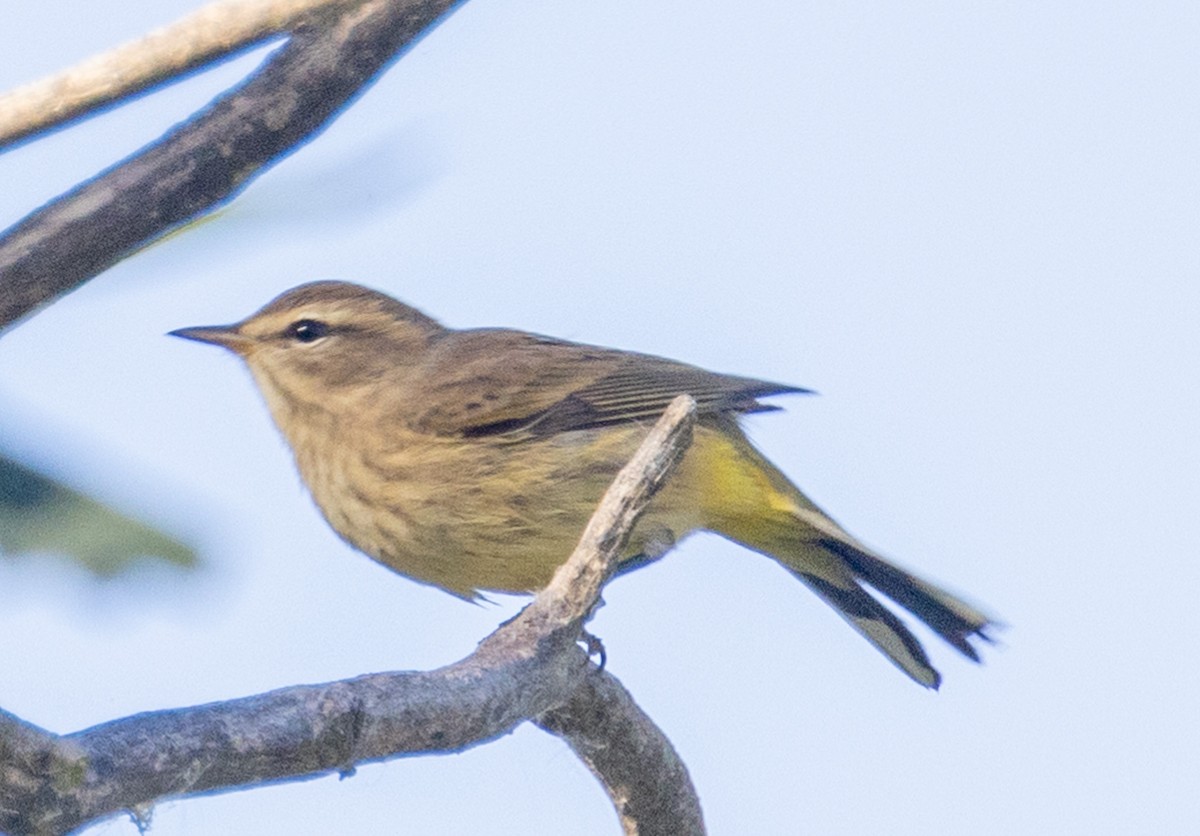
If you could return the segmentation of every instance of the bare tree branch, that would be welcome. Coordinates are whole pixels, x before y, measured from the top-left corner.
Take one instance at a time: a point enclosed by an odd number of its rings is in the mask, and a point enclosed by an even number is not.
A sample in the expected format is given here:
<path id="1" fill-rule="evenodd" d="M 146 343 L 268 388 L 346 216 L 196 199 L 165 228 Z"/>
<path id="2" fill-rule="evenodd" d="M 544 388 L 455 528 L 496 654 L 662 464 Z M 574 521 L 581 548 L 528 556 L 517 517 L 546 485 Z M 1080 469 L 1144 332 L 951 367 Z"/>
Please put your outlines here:
<path id="1" fill-rule="evenodd" d="M 702 836 L 705 832 L 701 809 L 685 765 L 669 741 L 615 678 L 606 677 L 587 677 L 565 705 L 545 713 L 534 722 L 545 730 L 565 739 L 606 788 L 626 833 L 641 836 Z M 647 782 L 646 775 L 657 776 L 655 781 Z"/>
<path id="2" fill-rule="evenodd" d="M 22 139 L 57 126 L 170 79 L 174 79 L 277 34 L 288 31 L 323 7 L 355 5 L 362 0 L 219 0 L 170 25 L 58 73 L 0 95 L 0 150 Z"/>
<path id="3" fill-rule="evenodd" d="M 701 810 L 686 770 L 670 744 L 613 676 L 592 666 L 577 643 L 637 517 L 689 444 L 696 405 L 689 397 L 676 400 L 607 493 L 569 561 L 524 611 L 483 641 L 472 656 L 437 671 L 375 674 L 321 685 L 295 686 L 239 700 L 132 716 L 69 735 L 57 736 L 0 710 L 0 828 L 11 834 L 60 834 L 124 810 L 140 811 L 161 799 L 351 771 L 359 764 L 415 753 L 454 752 L 496 738 L 528 720 L 565 739 L 600 779 L 627 834 L 703 834 Z M 75 69 L 0 99 L 0 145 L 186 72 L 285 29 L 293 36 L 256 74 L 154 145 L 33 213 L 0 237 L 0 329 L 87 280 L 140 247 L 240 191 L 255 175 L 321 129 L 401 51 L 456 3 L 450 0 L 224 0 L 177 24 Z"/>
<path id="4" fill-rule="evenodd" d="M 591 666 L 577 642 L 634 523 L 690 442 L 696 406 L 690 396 L 677 398 L 609 489 L 571 557 L 528 607 L 482 642 L 471 657 L 436 671 L 375 674 L 326 684 L 289 687 L 260 695 L 196 707 L 136 715 L 60 737 L 0 711 L 0 829 L 11 834 L 59 834 L 125 809 L 138 809 L 162 799 L 351 770 L 357 765 L 408 754 L 459 751 L 508 733 L 528 718 L 567 740 L 602 780 L 628 834 L 703 833 L 699 805 L 686 771 L 666 740 L 612 676 Z"/>
<path id="5" fill-rule="evenodd" d="M 217 99 L 196 116 L 143 151 L 42 207 L 0 236 L 0 330 L 41 305 L 73 289 L 157 237 L 238 193 L 261 171 L 322 129 L 404 49 L 456 4 L 456 0 L 362 0 L 330 20 L 299 28 L 279 51 L 242 85 Z"/>

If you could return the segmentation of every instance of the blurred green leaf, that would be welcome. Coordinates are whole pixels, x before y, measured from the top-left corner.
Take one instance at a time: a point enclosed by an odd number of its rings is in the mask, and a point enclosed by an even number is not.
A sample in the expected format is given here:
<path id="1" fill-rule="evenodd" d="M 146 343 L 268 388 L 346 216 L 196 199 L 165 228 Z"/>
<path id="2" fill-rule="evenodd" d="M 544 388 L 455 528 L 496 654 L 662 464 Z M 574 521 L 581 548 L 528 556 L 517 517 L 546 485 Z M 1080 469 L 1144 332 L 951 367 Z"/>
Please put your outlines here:
<path id="1" fill-rule="evenodd" d="M 190 547 L 147 525 L 117 512 L 89 497 L 0 455 L 0 555 L 10 557 L 26 553 L 52 553 L 67 556 L 98 576 L 110 577 L 125 571 L 140 559 L 160 560 L 183 568 L 197 565 L 197 554 Z"/>

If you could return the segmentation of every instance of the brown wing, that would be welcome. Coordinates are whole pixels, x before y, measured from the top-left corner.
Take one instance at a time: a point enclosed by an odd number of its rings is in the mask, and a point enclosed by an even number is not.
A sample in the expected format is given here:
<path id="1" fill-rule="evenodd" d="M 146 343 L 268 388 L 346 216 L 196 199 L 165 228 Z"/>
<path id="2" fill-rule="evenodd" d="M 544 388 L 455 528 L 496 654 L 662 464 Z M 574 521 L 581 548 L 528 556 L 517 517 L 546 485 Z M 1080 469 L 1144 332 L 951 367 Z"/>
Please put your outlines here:
<path id="1" fill-rule="evenodd" d="M 472 436 L 512 434 L 543 435 L 657 417 L 677 394 L 691 394 L 696 400 L 700 413 L 765 411 L 778 408 L 760 403 L 757 399 L 769 395 L 808 391 L 797 387 L 712 372 L 659 357 L 571 343 L 514 331 L 483 330 L 450 332 L 435 347 L 421 373 L 430 384 L 420 388 L 429 394 L 423 409 L 417 409 L 417 427 L 427 432 Z"/>

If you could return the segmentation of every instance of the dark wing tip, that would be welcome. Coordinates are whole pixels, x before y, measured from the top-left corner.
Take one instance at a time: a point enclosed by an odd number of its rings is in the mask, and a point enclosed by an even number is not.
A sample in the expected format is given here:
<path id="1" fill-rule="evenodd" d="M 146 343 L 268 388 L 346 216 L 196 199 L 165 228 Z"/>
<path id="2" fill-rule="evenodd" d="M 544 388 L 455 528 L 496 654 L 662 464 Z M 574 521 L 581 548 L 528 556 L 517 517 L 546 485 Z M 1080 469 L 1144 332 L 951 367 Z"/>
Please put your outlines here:
<path id="1" fill-rule="evenodd" d="M 803 395 L 815 395 L 819 394 L 816 390 L 785 384 L 757 380 L 752 381 L 753 385 L 746 387 L 746 393 L 758 397 L 768 397 L 778 395 L 798 394 Z"/>
<path id="2" fill-rule="evenodd" d="M 783 395 L 817 395 L 814 390 L 782 384 L 755 381 L 755 385 L 744 389 L 738 392 L 723 406 L 745 414 L 779 411 L 785 407 L 770 403 L 764 403 L 758 399 Z"/>

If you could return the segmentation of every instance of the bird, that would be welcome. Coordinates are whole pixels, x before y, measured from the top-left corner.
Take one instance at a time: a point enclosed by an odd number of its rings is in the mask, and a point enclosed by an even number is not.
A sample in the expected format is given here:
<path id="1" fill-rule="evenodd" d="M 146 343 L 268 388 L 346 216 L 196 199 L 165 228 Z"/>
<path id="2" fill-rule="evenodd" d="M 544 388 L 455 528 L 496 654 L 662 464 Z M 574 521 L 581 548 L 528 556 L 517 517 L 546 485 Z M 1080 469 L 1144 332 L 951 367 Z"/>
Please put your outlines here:
<path id="1" fill-rule="evenodd" d="M 707 530 L 772 559 L 815 593 L 912 680 L 935 690 L 942 680 L 920 641 L 876 593 L 913 615 L 964 656 L 979 662 L 975 639 L 988 640 L 993 620 L 976 607 L 888 560 L 855 538 L 816 505 L 750 442 L 739 422 L 740 416 L 780 409 L 762 398 L 807 392 L 800 387 L 715 372 L 657 356 L 585 344 L 504 328 L 453 329 L 385 293 L 352 283 L 326 280 L 293 287 L 234 325 L 179 328 L 170 335 L 226 348 L 244 361 L 290 449 L 302 479 L 327 522 L 348 544 L 401 575 L 471 601 L 487 592 L 532 593 L 543 587 L 568 556 L 609 483 L 668 404 L 681 393 L 694 397 L 698 414 L 692 444 L 631 533 L 617 573 L 658 558 L 691 533 Z"/>

